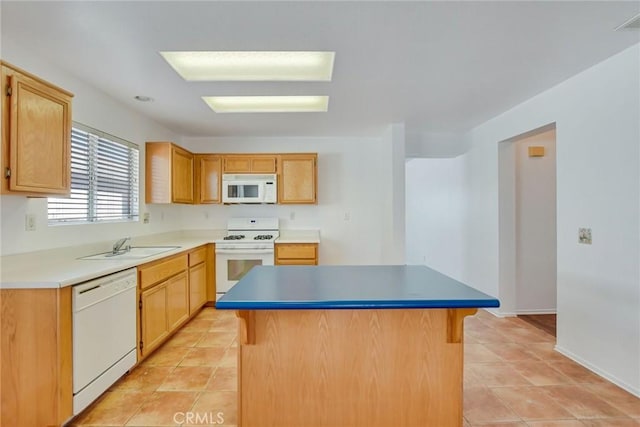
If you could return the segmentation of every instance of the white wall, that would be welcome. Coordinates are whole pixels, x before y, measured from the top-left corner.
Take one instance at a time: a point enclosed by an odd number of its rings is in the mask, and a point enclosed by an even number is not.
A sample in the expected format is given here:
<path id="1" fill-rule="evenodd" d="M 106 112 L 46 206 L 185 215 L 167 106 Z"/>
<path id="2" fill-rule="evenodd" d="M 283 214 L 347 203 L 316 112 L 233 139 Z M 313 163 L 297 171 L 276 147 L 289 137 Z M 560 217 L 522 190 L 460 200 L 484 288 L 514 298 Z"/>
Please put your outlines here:
<path id="1" fill-rule="evenodd" d="M 384 236 L 392 233 L 393 223 L 388 209 L 393 197 L 392 170 L 389 165 L 392 139 L 386 134 L 378 138 L 318 138 L 302 137 L 272 138 L 183 138 L 181 144 L 193 152 L 237 153 L 248 152 L 318 152 L 318 205 L 272 205 L 268 206 L 240 205 L 229 206 L 217 205 L 183 206 L 181 227 L 185 229 L 226 228 L 226 219 L 236 216 L 276 216 L 281 220 L 281 228 L 318 229 L 322 232 L 319 259 L 321 264 L 370 264 L 393 263 L 397 255 L 384 250 Z"/>
<path id="2" fill-rule="evenodd" d="M 405 264 L 405 147 L 405 131 L 404 124 L 394 124 L 389 126 L 382 139 L 382 159 L 384 159 L 378 172 L 383 178 L 383 185 L 381 194 L 390 194 L 388 202 L 384 204 L 384 222 L 390 226 L 382 228 L 385 232 L 383 235 L 381 261 L 385 264 Z"/>
<path id="3" fill-rule="evenodd" d="M 462 159 L 460 157 L 447 159 L 412 159 L 406 163 L 406 264 L 417 265 L 426 265 L 453 278 L 460 279 L 460 273 L 464 262 L 462 250 L 464 237 L 462 231 L 463 218 L 466 213 L 463 195 L 464 169 Z"/>
<path id="4" fill-rule="evenodd" d="M 0 254 L 4 255 L 102 241 L 113 241 L 123 236 L 133 236 L 176 229 L 180 225 L 179 207 L 166 205 L 145 207 L 142 195 L 140 212 L 150 211 L 151 217 L 150 225 L 136 222 L 47 227 L 47 207 L 46 198 L 29 199 L 23 196 L 0 196 L 1 240 Z M 156 123 L 115 101 L 106 94 L 86 84 L 65 71 L 50 65 L 28 51 L 3 34 L 2 41 L 2 59 L 74 93 L 72 115 L 73 120 L 133 142 L 140 145 L 140 188 L 144 190 L 144 141 L 149 140 L 175 140 L 177 136 Z M 27 232 L 25 228 L 25 217 L 27 213 L 36 215 L 36 230 Z"/>
<path id="5" fill-rule="evenodd" d="M 640 396 L 640 162 L 640 45 L 636 45 L 587 70 L 472 130 L 468 136 L 471 149 L 463 156 L 466 172 L 465 194 L 469 216 L 461 231 L 465 234 L 464 263 L 459 274 L 463 280 L 485 292 L 502 297 L 504 289 L 503 276 L 499 266 L 499 214 L 498 143 L 551 123 L 556 123 L 557 172 L 557 225 L 558 349 Z M 578 227 L 592 227 L 593 246 L 577 244 Z"/>
<path id="6" fill-rule="evenodd" d="M 515 284 L 516 314 L 556 313 L 556 165 L 555 128 L 541 133 L 511 142 L 515 145 L 516 177 L 515 193 L 516 205 L 516 280 Z M 545 147 L 545 157 L 528 157 L 528 148 L 532 146 Z"/>

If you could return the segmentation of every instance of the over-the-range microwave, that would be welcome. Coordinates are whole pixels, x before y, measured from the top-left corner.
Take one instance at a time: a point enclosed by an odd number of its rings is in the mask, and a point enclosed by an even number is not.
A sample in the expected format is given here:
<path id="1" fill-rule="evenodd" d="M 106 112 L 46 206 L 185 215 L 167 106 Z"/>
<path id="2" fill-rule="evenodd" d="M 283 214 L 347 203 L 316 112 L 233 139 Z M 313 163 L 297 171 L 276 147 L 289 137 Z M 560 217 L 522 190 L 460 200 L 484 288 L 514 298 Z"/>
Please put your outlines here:
<path id="1" fill-rule="evenodd" d="M 223 174 L 222 179 L 222 202 L 231 204 L 236 203 L 254 203 L 275 204 L 277 201 L 277 174 Z"/>

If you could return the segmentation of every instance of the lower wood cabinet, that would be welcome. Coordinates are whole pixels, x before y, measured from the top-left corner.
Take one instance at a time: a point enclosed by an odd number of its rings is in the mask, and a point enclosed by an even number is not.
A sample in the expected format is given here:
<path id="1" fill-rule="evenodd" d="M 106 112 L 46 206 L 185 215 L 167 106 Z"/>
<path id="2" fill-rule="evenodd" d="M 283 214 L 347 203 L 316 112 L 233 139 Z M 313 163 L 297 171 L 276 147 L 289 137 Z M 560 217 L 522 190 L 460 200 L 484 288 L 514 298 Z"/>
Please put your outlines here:
<path id="1" fill-rule="evenodd" d="M 213 286 L 210 281 L 211 275 L 210 271 L 212 267 L 213 245 L 207 244 L 179 254 L 145 264 L 138 267 L 140 296 L 139 301 L 139 345 L 138 360 L 143 359 L 163 343 L 207 302 L 209 294 L 209 288 Z M 215 287 L 213 292 L 215 296 Z"/>
<path id="2" fill-rule="evenodd" d="M 138 283 L 140 291 L 139 306 L 139 332 L 138 359 L 144 358 L 165 341 L 171 333 L 189 319 L 189 312 L 188 257 L 187 252 L 145 264 L 138 267 Z"/>
<path id="3" fill-rule="evenodd" d="M 275 245 L 275 265 L 318 265 L 318 243 L 279 243 Z"/>
<path id="4" fill-rule="evenodd" d="M 187 272 L 182 272 L 167 281 L 167 318 L 169 331 L 173 331 L 184 323 L 189 317 L 189 286 Z"/>
<path id="5" fill-rule="evenodd" d="M 204 262 L 189 268 L 189 315 L 191 315 L 202 307 L 207 301 L 206 284 L 207 286 L 206 275 L 206 265 Z"/>
<path id="6" fill-rule="evenodd" d="M 0 316 L 1 344 L 0 382 L 1 398 L 0 425 L 28 427 L 62 425 L 72 416 L 72 303 L 71 286 L 63 288 L 51 289 L 0 289 L 1 312 Z"/>
<path id="7" fill-rule="evenodd" d="M 145 355 L 160 345 L 169 334 L 167 310 L 167 284 L 163 283 L 141 293 L 140 315 L 141 327 L 140 353 Z"/>

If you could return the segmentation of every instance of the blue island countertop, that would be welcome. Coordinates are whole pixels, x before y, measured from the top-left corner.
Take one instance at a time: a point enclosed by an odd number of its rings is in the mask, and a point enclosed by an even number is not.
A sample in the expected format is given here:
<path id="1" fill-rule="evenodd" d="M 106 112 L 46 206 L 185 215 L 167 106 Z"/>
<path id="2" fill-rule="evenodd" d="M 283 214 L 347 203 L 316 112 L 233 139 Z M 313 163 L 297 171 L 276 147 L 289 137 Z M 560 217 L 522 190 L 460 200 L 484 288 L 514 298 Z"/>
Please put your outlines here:
<path id="1" fill-rule="evenodd" d="M 255 266 L 215 304 L 217 309 L 252 310 L 295 309 L 343 309 L 460 308 L 499 307 L 499 300 L 481 292 L 425 266 L 387 265 L 366 266 Z"/>

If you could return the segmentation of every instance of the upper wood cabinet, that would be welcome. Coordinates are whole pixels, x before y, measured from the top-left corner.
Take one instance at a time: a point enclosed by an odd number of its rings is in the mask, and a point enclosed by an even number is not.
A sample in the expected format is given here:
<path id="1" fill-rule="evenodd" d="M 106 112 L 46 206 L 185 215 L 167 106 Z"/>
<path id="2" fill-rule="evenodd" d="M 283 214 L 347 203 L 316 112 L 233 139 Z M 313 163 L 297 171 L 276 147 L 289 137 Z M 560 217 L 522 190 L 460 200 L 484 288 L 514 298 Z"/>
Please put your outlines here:
<path id="1" fill-rule="evenodd" d="M 317 153 L 306 153 L 304 154 L 283 154 L 279 156 L 278 199 L 278 204 L 317 204 Z"/>
<path id="2" fill-rule="evenodd" d="M 233 154 L 231 155 L 224 155 L 224 162 L 223 169 L 224 173 L 276 173 L 277 166 L 276 161 L 277 155 L 247 154 Z"/>
<path id="3" fill-rule="evenodd" d="M 37 77 L 1 61 L 2 94 L 2 173 L 4 178 L 0 190 L 3 194 L 18 192 L 36 196 L 44 196 L 48 194 L 69 195 L 70 188 L 71 107 L 72 94 Z"/>
<path id="4" fill-rule="evenodd" d="M 196 174 L 195 182 L 196 198 L 196 203 L 202 204 L 221 203 L 221 184 L 222 162 L 222 157 L 218 155 L 208 154 L 198 154 L 195 156 Z"/>
<path id="5" fill-rule="evenodd" d="M 146 163 L 145 168 L 146 186 L 145 197 L 146 203 L 183 203 L 190 204 L 194 203 L 194 155 L 188 151 L 170 142 L 146 142 Z"/>

